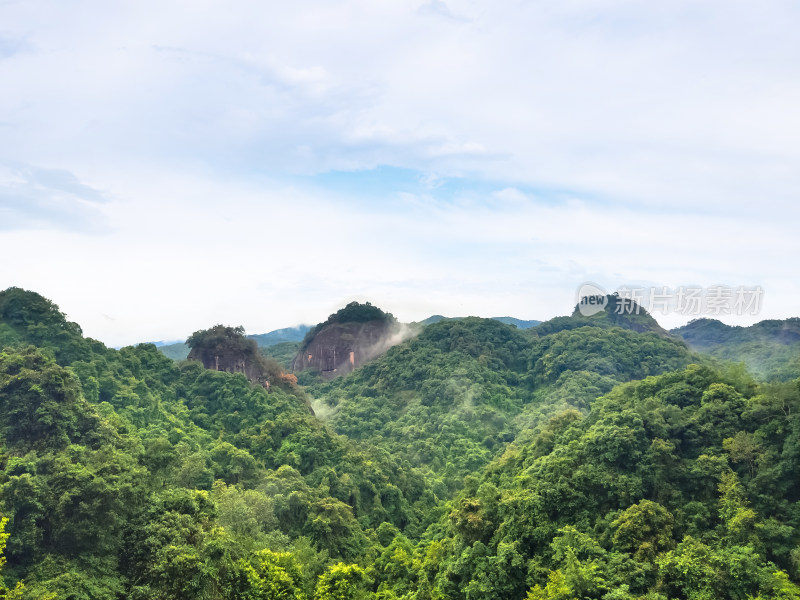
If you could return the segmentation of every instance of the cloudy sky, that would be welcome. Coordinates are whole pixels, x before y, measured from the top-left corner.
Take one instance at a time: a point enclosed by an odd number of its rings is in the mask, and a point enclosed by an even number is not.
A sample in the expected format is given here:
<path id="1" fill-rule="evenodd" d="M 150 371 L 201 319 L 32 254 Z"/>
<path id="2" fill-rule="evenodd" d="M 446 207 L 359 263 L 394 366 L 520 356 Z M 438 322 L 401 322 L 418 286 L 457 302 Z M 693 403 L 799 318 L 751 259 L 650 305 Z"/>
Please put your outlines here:
<path id="1" fill-rule="evenodd" d="M 241 324 L 251 333 L 322 319 L 349 300 L 369 300 L 406 321 L 435 314 L 547 318 L 571 311 L 579 284 L 591 280 L 604 286 L 759 285 L 765 290 L 760 315 L 722 318 L 735 324 L 800 315 L 800 235 L 800 7 L 795 1 L 675 0 L 668 2 L 610 0 L 572 1 L 366 0 L 134 2 L 3 0 L 0 11 L 0 288 L 15 285 L 40 292 L 56 302 L 86 333 L 111 345 L 179 338 L 216 323 Z M 678 314 L 658 318 L 667 327 L 687 321 Z"/>

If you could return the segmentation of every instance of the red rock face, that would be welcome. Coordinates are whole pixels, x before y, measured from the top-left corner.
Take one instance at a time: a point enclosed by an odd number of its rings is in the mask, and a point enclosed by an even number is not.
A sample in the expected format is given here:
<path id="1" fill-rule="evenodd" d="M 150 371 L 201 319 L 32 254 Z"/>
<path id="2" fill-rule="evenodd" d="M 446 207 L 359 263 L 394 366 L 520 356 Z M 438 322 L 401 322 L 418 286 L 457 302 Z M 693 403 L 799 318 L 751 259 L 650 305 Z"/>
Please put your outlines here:
<path id="1" fill-rule="evenodd" d="M 325 378 L 330 378 L 350 372 L 359 366 L 385 352 L 388 348 L 404 339 L 399 327 L 396 323 L 381 321 L 369 321 L 362 323 L 333 323 L 324 327 L 294 359 L 292 365 L 292 370 L 296 372 L 309 368 L 318 371 Z"/>
<path id="2" fill-rule="evenodd" d="M 252 381 L 260 381 L 263 377 L 263 371 L 261 366 L 257 361 L 239 353 L 224 350 L 216 352 L 210 349 L 193 348 L 189 354 L 188 360 L 197 360 L 201 362 L 206 369 L 236 373 L 243 373 L 246 377 Z"/>

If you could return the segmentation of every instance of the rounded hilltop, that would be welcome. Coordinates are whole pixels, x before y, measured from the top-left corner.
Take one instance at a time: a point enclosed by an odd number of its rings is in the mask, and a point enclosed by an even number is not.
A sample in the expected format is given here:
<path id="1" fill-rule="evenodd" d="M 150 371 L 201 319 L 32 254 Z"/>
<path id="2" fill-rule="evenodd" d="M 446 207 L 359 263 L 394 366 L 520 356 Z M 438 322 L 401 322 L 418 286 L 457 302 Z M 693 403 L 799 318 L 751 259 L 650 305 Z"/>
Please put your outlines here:
<path id="1" fill-rule="evenodd" d="M 265 384 L 283 382 L 285 378 L 279 365 L 273 360 L 267 358 L 261 354 L 254 340 L 245 336 L 244 327 L 234 327 L 218 324 L 208 329 L 196 331 L 188 338 L 186 343 L 191 349 L 187 359 L 201 362 L 206 369 L 244 374 L 250 381 Z"/>
<path id="2" fill-rule="evenodd" d="M 357 367 L 381 354 L 390 347 L 406 339 L 407 328 L 398 323 L 394 316 L 369 303 L 351 302 L 335 313 L 330 315 L 327 320 L 314 326 L 306 335 L 299 351 L 292 363 L 292 370 L 296 372 L 312 368 L 326 378 L 348 373 Z"/>

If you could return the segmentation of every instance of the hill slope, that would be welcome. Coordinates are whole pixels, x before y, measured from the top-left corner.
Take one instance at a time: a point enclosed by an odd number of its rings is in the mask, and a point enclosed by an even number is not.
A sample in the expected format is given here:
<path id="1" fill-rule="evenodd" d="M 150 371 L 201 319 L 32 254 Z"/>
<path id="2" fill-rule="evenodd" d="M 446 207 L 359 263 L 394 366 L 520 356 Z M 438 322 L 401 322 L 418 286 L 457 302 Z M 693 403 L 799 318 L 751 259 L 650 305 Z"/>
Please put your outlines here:
<path id="1" fill-rule="evenodd" d="M 330 422 L 337 432 L 387 448 L 394 454 L 431 470 L 451 489 L 458 487 L 463 476 L 486 464 L 543 411 L 563 402 L 585 410 L 594 398 L 610 390 L 616 383 L 684 367 L 695 359 L 683 343 L 652 333 L 638 333 L 615 327 L 584 326 L 537 337 L 534 329 L 525 332 L 491 319 L 469 318 L 443 321 L 427 326 L 417 337 L 389 350 L 386 354 L 344 378 L 310 387 L 308 392 L 318 400 L 314 408 L 322 415 L 330 414 Z"/>
<path id="2" fill-rule="evenodd" d="M 534 320 L 524 320 L 511 317 L 493 317 L 491 318 L 505 324 L 514 326 L 520 329 L 527 329 L 539 325 L 542 321 Z M 445 320 L 456 320 L 466 318 L 464 317 L 445 317 L 441 315 L 433 315 L 419 322 L 419 325 L 426 326 Z"/>
<path id="3" fill-rule="evenodd" d="M 263 334 L 252 334 L 247 336 L 255 341 L 260 348 L 268 348 L 275 345 L 280 344 L 301 342 L 311 326 L 306 325 L 298 325 L 298 326 L 274 330 Z M 179 343 L 166 344 L 158 346 L 158 350 L 170 359 L 178 361 L 187 359 L 190 351 L 189 345 L 184 342 L 177 342 Z"/>
<path id="4" fill-rule="evenodd" d="M 765 320 L 749 327 L 729 326 L 715 319 L 697 319 L 680 328 L 673 329 L 671 333 L 685 340 L 693 349 L 727 361 L 743 362 L 753 374 L 763 380 L 786 381 L 800 376 L 800 317 L 781 320 Z"/>
<path id="5" fill-rule="evenodd" d="M 32 292 L 12 288 L 0 293 L 0 443 L 0 511 L 9 518 L 7 555 L 9 581 L 24 577 L 27 598 L 182 598 L 215 597 L 213 590 L 228 589 L 227 597 L 246 597 L 267 585 L 279 567 L 295 575 L 286 580 L 299 592 L 311 597 L 318 577 L 339 560 L 359 560 L 368 554 L 372 536 L 381 524 L 415 537 L 436 516 L 435 497 L 423 477 L 410 465 L 340 437 L 311 415 L 303 391 L 288 383 L 273 385 L 269 390 L 249 382 L 243 374 L 206 370 L 197 361 L 178 366 L 149 344 L 115 350 L 82 336 L 78 326 L 69 322 L 53 303 Z M 297 556 L 303 558 L 303 577 L 296 576 Z"/>
<path id="6" fill-rule="evenodd" d="M 538 425 L 532 441 L 512 447 L 468 483 L 441 527 L 414 554 L 423 564 L 395 588 L 430 588 L 432 596 L 453 599 L 522 598 L 529 589 L 528 599 L 587 598 L 778 598 L 800 591 L 788 578 L 794 575 L 799 520 L 795 509 L 800 493 L 796 478 L 783 475 L 794 471 L 798 455 L 794 445 L 800 432 L 800 384 L 756 390 L 747 382 L 728 379 L 711 370 L 694 365 L 685 370 L 622 385 L 595 402 L 588 416 L 569 409 Z"/>
<path id="7" fill-rule="evenodd" d="M 350 598 L 469 600 L 621 600 L 798 598 L 800 419 L 800 381 L 758 385 L 739 368 L 722 374 L 684 344 L 640 319 L 630 322 L 574 315 L 523 331 L 490 319 L 469 318 L 437 322 L 347 376 L 303 389 L 280 377 L 269 390 L 241 374 L 207 369 L 197 361 L 177 365 L 149 344 L 114 350 L 86 337 L 47 298 L 13 287 L 0 293 L 0 512 L 8 518 L 5 582 L 25 581 L 17 597 L 156 600 L 205 598 L 239 600 L 270 597 L 311 600 Z M 309 393 L 325 423 L 308 411 Z"/>
<path id="8" fill-rule="evenodd" d="M 571 315 L 567 317 L 557 317 L 538 325 L 534 329 L 540 334 L 547 334 L 566 329 L 573 329 L 584 326 L 603 327 L 618 327 L 640 333 L 649 332 L 665 337 L 670 336 L 646 310 L 635 303 L 625 300 L 614 294 L 606 295 L 605 309 L 589 316 L 583 315 L 580 310 L 580 305 L 576 305 Z"/>

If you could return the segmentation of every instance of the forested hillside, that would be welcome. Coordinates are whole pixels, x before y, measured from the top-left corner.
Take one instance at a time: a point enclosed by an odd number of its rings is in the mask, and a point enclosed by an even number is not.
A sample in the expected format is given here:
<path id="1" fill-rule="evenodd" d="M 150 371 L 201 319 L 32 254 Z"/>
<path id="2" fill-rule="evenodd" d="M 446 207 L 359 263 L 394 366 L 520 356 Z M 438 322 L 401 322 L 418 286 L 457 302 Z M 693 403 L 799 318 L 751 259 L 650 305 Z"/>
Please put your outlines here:
<path id="1" fill-rule="evenodd" d="M 477 477 L 468 477 L 443 529 L 429 536 L 418 556 L 437 556 L 416 577 L 450 598 L 521 598 L 534 582 L 527 598 L 796 598 L 800 589 L 789 581 L 797 576 L 798 484 L 797 480 L 800 391 L 797 384 L 758 388 L 748 378 L 732 378 L 692 364 L 688 369 L 619 386 L 593 403 L 588 416 L 574 410 L 564 410 L 539 426 L 529 442 L 512 446 Z"/>
<path id="2" fill-rule="evenodd" d="M 683 339 L 693 348 L 699 351 L 724 360 L 745 363 L 748 369 L 760 378 L 775 381 L 786 381 L 800 377 L 800 317 L 781 320 L 768 320 L 757 323 L 749 327 L 730 326 L 714 319 L 697 319 L 682 327 L 674 329 L 672 333 Z"/>
<path id="3" fill-rule="evenodd" d="M 0 333 L 5 348 L 0 355 L 0 425 L 3 437 L 0 501 L 8 523 L 6 580 L 25 578 L 25 598 L 142 598 L 257 597 L 252 590 L 281 586 L 310 598 L 326 578 L 359 579 L 360 570 L 334 566 L 341 561 L 365 561 L 381 523 L 417 536 L 435 514 L 437 499 L 418 470 L 384 452 L 359 447 L 321 424 L 311 413 L 303 391 L 291 385 L 270 387 L 251 384 L 243 375 L 206 370 L 196 361 L 177 365 L 148 344 L 115 351 L 81 336 L 80 327 L 67 321 L 54 304 L 33 293 L 12 288 L 0 294 Z"/>
<path id="4" fill-rule="evenodd" d="M 490 319 L 469 318 L 443 321 L 427 326 L 417 338 L 393 349 L 347 378 L 308 388 L 313 396 L 322 400 L 334 428 L 340 433 L 390 448 L 394 455 L 406 458 L 413 464 L 426 467 L 451 490 L 460 487 L 463 476 L 484 466 L 496 453 L 539 418 L 564 404 L 585 408 L 592 399 L 612 389 L 616 383 L 680 368 L 692 362 L 691 354 L 683 344 L 651 334 L 638 334 L 619 328 L 583 327 L 538 337 L 535 329 L 524 332 Z"/>
<path id="5" fill-rule="evenodd" d="M 149 344 L 114 350 L 86 337 L 49 299 L 12 287 L 0 294 L 0 512 L 5 519 L 5 582 L 9 597 L 67 599 L 347 599 L 623 599 L 800 598 L 800 503 L 800 380 L 760 384 L 742 368 L 699 356 L 640 314 L 635 319 L 562 317 L 524 331 L 488 318 L 439 321 L 347 376 L 302 387 L 276 361 L 258 378 L 206 367 L 195 361 L 175 363 Z M 249 348 L 240 328 L 223 326 L 195 333 L 191 341 L 213 339 L 223 347 Z"/>
<path id="6" fill-rule="evenodd" d="M 285 348 L 287 344 L 295 344 L 295 349 L 304 338 L 310 327 L 306 325 L 299 325 L 299 326 L 279 329 L 267 333 L 250 335 L 248 337 L 254 340 L 258 346 L 267 355 L 274 356 L 273 348 L 277 346 Z M 174 360 L 185 360 L 188 356 L 190 349 L 188 345 L 184 342 L 176 343 L 158 346 L 158 350 L 168 357 Z"/>

